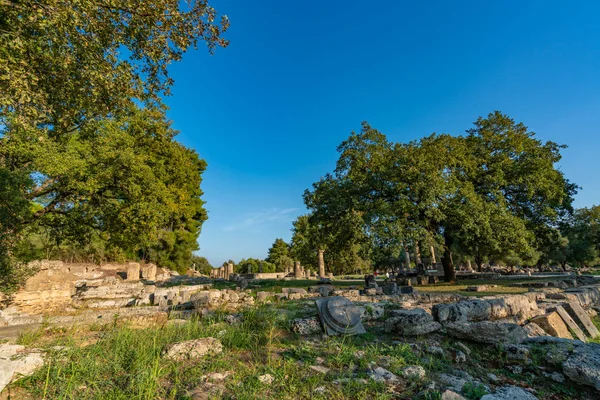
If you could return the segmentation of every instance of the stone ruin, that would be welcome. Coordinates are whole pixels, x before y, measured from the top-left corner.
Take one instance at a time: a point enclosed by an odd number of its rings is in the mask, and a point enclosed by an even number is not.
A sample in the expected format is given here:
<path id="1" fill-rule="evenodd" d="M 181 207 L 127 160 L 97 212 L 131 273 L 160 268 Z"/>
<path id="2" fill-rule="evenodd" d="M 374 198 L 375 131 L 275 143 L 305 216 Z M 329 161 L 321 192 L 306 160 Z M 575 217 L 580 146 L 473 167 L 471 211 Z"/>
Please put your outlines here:
<path id="1" fill-rule="evenodd" d="M 303 335 L 315 334 L 340 335 L 365 333 L 365 324 L 379 323 L 383 331 L 406 337 L 439 334 L 457 339 L 500 346 L 512 357 L 527 351 L 527 345 L 538 343 L 551 343 L 564 347 L 563 373 L 573 381 L 600 388 L 600 345 L 586 344 L 590 339 L 599 337 L 600 333 L 590 318 L 600 310 L 600 286 L 593 277 L 579 276 L 546 283 L 530 282 L 515 284 L 530 289 L 527 293 L 515 295 L 487 296 L 475 298 L 455 294 L 433 293 L 420 293 L 408 285 L 411 290 L 406 292 L 394 282 L 386 282 L 381 286 L 369 278 L 364 289 L 336 287 L 330 279 L 323 278 L 307 289 L 283 287 L 281 293 L 258 291 L 244 288 L 216 290 L 209 279 L 179 275 L 151 264 L 141 265 L 137 263 L 98 265 L 46 262 L 36 265 L 41 270 L 26 282 L 25 287 L 4 303 L 4 308 L 0 312 L 0 326 L 40 323 L 44 317 L 51 324 L 69 324 L 90 322 L 111 321 L 116 311 L 140 325 L 147 321 L 165 323 L 167 318 L 180 319 L 206 315 L 217 309 L 232 313 L 229 319 L 236 320 L 239 310 L 257 303 L 302 300 L 314 301 L 314 316 L 292 320 L 291 330 Z M 484 291 L 489 288 L 483 287 L 475 290 Z"/>

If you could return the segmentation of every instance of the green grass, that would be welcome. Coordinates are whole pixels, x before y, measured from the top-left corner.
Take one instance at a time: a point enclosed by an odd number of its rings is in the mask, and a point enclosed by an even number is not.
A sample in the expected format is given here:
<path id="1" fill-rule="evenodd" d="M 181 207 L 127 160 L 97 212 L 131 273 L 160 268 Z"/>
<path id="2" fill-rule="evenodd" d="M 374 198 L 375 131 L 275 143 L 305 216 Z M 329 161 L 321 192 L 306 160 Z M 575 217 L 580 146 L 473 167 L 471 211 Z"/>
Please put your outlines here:
<path id="1" fill-rule="evenodd" d="M 37 399 L 188 399 L 188 391 L 203 384 L 202 376 L 212 372 L 234 372 L 224 382 L 225 398 L 246 399 L 266 398 L 283 399 L 313 398 L 320 399 L 392 399 L 383 384 L 368 379 L 363 381 L 354 379 L 339 385 L 332 380 L 348 377 L 349 368 L 355 365 L 364 368 L 368 362 L 382 355 L 390 356 L 394 368 L 399 368 L 409 361 L 410 353 L 406 348 L 371 344 L 377 339 L 372 335 L 348 338 L 334 337 L 309 347 L 305 340 L 288 332 L 289 314 L 270 306 L 262 306 L 244 312 L 243 322 L 235 326 L 223 323 L 221 315 L 201 320 L 193 320 L 179 326 L 167 325 L 144 329 L 111 324 L 98 331 L 88 331 L 80 337 L 73 331 L 53 332 L 43 329 L 23 335 L 19 341 L 30 346 L 37 344 L 49 353 L 45 366 L 30 377 L 19 380 L 12 386 L 24 389 Z M 167 344 L 209 336 L 219 338 L 224 347 L 223 353 L 209 356 L 196 361 L 176 362 L 163 359 L 162 354 Z M 334 375 L 317 373 L 308 368 L 319 355 L 324 358 L 326 365 L 334 371 Z M 269 385 L 261 383 L 257 378 L 265 374 L 273 375 L 274 381 Z M 366 355 L 361 359 L 355 353 L 362 348 Z M 50 341 L 48 336 L 56 336 Z"/>

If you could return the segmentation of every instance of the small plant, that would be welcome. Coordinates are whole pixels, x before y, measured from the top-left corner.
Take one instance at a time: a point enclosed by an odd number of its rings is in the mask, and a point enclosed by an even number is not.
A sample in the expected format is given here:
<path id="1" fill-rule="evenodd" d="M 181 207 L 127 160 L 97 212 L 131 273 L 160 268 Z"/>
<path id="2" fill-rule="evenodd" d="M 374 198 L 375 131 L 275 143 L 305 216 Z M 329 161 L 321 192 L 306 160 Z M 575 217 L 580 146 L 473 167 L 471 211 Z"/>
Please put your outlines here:
<path id="1" fill-rule="evenodd" d="M 472 400 L 478 400 L 482 397 L 487 394 L 487 390 L 483 385 L 479 383 L 467 382 L 463 387 L 462 392 L 467 399 Z"/>

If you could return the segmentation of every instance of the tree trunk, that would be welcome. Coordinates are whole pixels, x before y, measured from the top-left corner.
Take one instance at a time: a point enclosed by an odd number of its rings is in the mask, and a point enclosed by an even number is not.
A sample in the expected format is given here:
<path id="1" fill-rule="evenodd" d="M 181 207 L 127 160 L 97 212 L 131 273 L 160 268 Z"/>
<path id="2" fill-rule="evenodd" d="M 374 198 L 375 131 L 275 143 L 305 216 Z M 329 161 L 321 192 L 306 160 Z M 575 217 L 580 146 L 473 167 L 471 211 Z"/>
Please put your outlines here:
<path id="1" fill-rule="evenodd" d="M 444 277 L 446 282 L 456 282 L 456 276 L 455 269 L 453 263 L 452 257 L 451 248 L 453 240 L 448 233 L 444 233 L 444 237 L 445 241 L 444 246 L 444 252 L 442 258 L 442 263 L 444 271 Z"/>
<path id="2" fill-rule="evenodd" d="M 475 258 L 474 259 L 477 266 L 477 271 L 481 273 L 482 271 L 483 258 L 479 256 L 475 256 Z"/>

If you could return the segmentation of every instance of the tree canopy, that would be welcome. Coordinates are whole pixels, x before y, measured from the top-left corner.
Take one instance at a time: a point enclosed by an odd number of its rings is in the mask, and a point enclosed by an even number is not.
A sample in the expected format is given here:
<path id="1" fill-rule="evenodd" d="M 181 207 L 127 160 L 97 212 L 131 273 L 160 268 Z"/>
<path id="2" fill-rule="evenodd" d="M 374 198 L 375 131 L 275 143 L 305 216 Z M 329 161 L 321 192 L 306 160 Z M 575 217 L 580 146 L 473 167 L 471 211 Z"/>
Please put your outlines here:
<path id="1" fill-rule="evenodd" d="M 447 280 L 455 280 L 453 256 L 455 252 L 475 259 L 479 267 L 484 260 L 501 260 L 508 264 L 535 264 L 540 256 L 541 243 L 558 225 L 559 220 L 572 210 L 572 199 L 577 189 L 555 166 L 560 159 L 561 146 L 553 142 L 542 142 L 522 124 L 499 112 L 477 120 L 464 137 L 437 133 L 409 143 L 392 143 L 381 133 L 364 122 L 360 133 L 354 133 L 337 148 L 340 155 L 334 173 L 327 175 L 305 192 L 304 199 L 310 213 L 307 219 L 310 227 L 303 230 L 312 233 L 312 246 L 336 246 L 352 256 L 349 261 L 355 265 L 371 261 L 376 266 L 398 257 L 409 246 L 439 242 L 443 249 L 442 261 Z"/>
<path id="2" fill-rule="evenodd" d="M 284 271 L 286 267 L 290 267 L 293 266 L 293 261 L 290 255 L 290 245 L 286 243 L 283 239 L 277 238 L 271 247 L 268 251 L 268 255 L 266 261 L 275 265 L 276 267 L 276 271 Z"/>
<path id="3" fill-rule="evenodd" d="M 10 258 L 68 257 L 90 261 L 140 259 L 153 261 L 162 266 L 184 270 L 188 268 L 201 226 L 207 216 L 201 198 L 200 181 L 207 164 L 195 153 L 175 141 L 176 132 L 170 126 L 160 97 L 168 94 L 173 82 L 168 73 L 168 65 L 180 59 L 185 51 L 204 41 L 211 53 L 219 46 L 228 46 L 222 34 L 230 26 L 225 16 L 218 18 L 217 12 L 204 0 L 183 3 L 177 0 L 151 0 L 140 2 L 129 0 L 96 1 L 8 0 L 0 3 L 0 183 L 7 200 L 0 202 L 0 261 L 5 269 Z"/>

